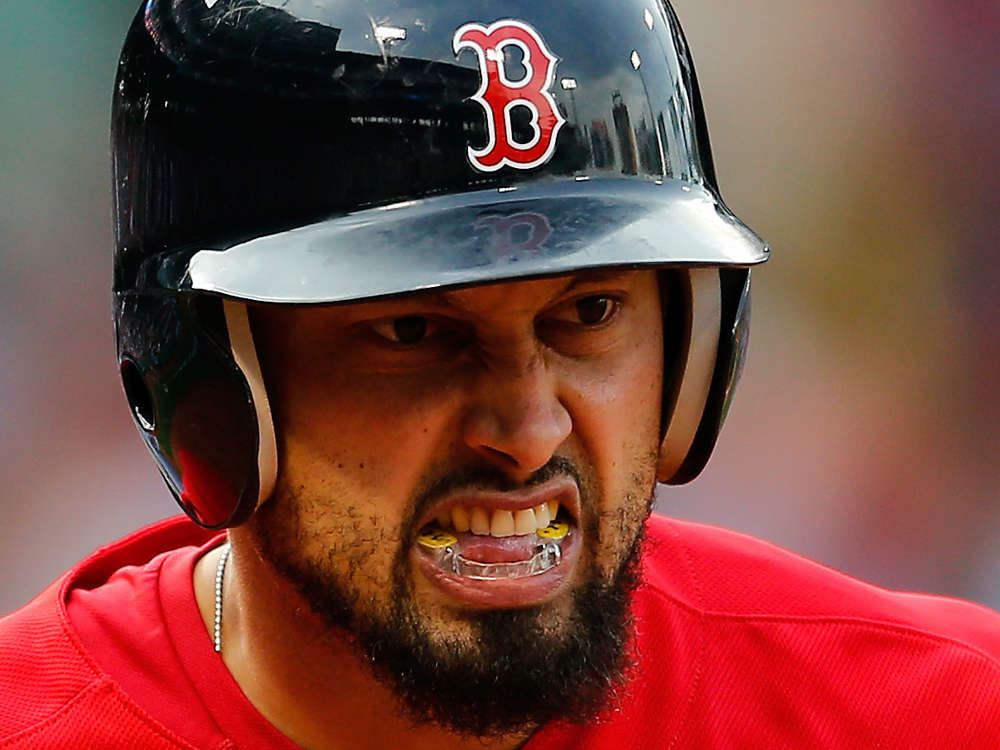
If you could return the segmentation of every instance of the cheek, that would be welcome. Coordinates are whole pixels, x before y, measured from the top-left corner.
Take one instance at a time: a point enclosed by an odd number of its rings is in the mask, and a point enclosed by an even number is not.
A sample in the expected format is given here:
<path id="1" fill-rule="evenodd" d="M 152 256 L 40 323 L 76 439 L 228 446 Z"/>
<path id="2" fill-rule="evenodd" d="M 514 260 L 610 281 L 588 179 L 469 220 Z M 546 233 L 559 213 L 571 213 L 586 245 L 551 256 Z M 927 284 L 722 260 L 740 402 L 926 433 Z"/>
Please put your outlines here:
<path id="1" fill-rule="evenodd" d="M 349 502 L 354 516 L 352 523 L 361 528 L 377 524 L 395 539 L 413 494 L 441 449 L 454 410 L 449 407 L 446 388 L 419 379 L 387 378 L 378 376 L 346 377 L 347 368 L 316 368 L 314 376 L 279 394 L 275 411 L 279 437 L 279 481 L 318 505 L 315 515 L 319 514 L 325 504 Z"/>
<path id="2" fill-rule="evenodd" d="M 268 539 L 269 558 L 289 567 L 284 569 L 296 572 L 301 576 L 292 580 L 308 583 L 314 589 L 306 595 L 345 606 L 354 614 L 371 613 L 385 608 L 385 597 L 381 593 L 392 588 L 393 552 L 397 547 L 382 524 L 365 517 L 355 504 L 348 502 L 333 503 L 294 492 L 279 484 L 278 493 L 250 520 L 257 528 L 252 532 L 260 539 Z"/>
<path id="3" fill-rule="evenodd" d="M 601 478 L 608 482 L 615 476 L 625 474 L 630 466 L 648 463 L 658 450 L 660 415 L 662 396 L 662 350 L 657 346 L 639 343 L 604 364 L 597 372 L 582 367 L 567 380 L 572 384 L 565 402 L 573 417 L 575 431 L 584 444 L 596 467 L 607 475 Z"/>
<path id="4" fill-rule="evenodd" d="M 662 349 L 652 343 L 645 345 L 639 344 L 615 359 L 600 373 L 580 374 L 573 380 L 575 387 L 565 403 L 573 415 L 575 435 L 596 482 L 594 504 L 597 540 L 596 553 L 602 567 L 611 570 L 622 553 L 632 542 L 648 512 L 649 499 L 655 484 L 656 461 L 658 453 L 662 386 Z"/>

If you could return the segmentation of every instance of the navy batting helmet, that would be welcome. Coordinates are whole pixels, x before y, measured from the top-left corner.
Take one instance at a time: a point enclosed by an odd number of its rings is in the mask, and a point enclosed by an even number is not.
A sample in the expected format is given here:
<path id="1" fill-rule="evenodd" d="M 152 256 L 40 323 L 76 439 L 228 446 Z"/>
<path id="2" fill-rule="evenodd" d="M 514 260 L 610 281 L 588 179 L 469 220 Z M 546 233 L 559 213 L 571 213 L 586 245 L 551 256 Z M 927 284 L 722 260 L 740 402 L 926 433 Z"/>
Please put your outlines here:
<path id="1" fill-rule="evenodd" d="M 147 0 L 130 28 L 119 66 L 112 119 L 116 221 L 114 305 L 121 375 L 136 423 L 174 495 L 195 522 L 214 528 L 241 523 L 270 494 L 277 471 L 276 442 L 245 303 L 327 304 L 608 267 L 657 268 L 678 293 L 668 296 L 660 480 L 679 484 L 699 474 L 715 444 L 745 352 L 749 305 L 749 266 L 767 260 L 767 246 L 725 207 L 718 188 L 694 68 L 674 12 L 663 0 L 588 0 L 554 5 L 527 0 L 433 0 L 403 4 L 389 0 Z"/>

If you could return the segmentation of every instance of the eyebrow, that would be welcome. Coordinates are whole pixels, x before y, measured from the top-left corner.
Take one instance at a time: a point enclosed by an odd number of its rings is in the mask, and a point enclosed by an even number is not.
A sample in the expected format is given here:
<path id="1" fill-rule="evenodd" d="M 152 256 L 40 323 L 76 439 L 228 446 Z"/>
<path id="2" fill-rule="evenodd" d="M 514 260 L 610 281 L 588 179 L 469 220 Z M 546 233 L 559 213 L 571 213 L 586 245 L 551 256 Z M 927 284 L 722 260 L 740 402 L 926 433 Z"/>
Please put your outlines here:
<path id="1" fill-rule="evenodd" d="M 636 269 L 614 267 L 591 270 L 585 270 L 569 276 L 564 287 L 558 290 L 554 296 L 562 296 L 581 286 L 617 281 L 621 280 Z M 446 289 L 438 291 L 428 291 L 419 293 L 428 303 L 441 305 L 442 307 L 454 309 L 457 307 L 448 296 L 455 289 Z M 518 278 L 499 280 L 487 285 L 543 280 L 548 277 L 543 276 L 535 278 Z M 397 301 L 399 297 L 389 301 Z M 474 289 L 477 285 L 468 288 Z"/>
<path id="2" fill-rule="evenodd" d="M 570 291 L 578 286 L 594 283 L 594 284 L 620 280 L 631 273 L 634 269 L 614 267 L 581 272 L 573 276 L 563 291 L 563 293 Z"/>

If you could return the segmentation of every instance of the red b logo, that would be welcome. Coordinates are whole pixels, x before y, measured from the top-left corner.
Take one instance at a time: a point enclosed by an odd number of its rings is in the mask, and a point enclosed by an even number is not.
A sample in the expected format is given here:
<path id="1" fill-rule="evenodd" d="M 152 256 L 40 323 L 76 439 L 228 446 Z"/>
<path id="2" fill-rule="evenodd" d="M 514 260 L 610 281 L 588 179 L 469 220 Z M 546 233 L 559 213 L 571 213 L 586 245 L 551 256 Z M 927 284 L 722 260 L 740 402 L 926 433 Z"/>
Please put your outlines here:
<path id="1" fill-rule="evenodd" d="M 557 133 L 566 120 L 558 110 L 549 89 L 553 83 L 557 59 L 547 48 L 537 32 L 523 22 L 508 19 L 495 22 L 488 27 L 473 23 L 465 24 L 454 33 L 453 46 L 456 55 L 466 46 L 477 52 L 481 75 L 481 86 L 472 99 L 480 103 L 485 111 L 489 141 L 483 149 L 468 148 L 468 156 L 473 168 L 492 173 L 506 165 L 519 169 L 530 169 L 544 164 L 553 155 Z M 526 106 L 532 114 L 531 125 L 534 134 L 530 141 L 520 142 L 513 139 L 510 114 L 514 106 Z M 503 48 L 510 45 L 520 48 L 525 75 L 519 80 L 510 80 L 505 69 Z"/>

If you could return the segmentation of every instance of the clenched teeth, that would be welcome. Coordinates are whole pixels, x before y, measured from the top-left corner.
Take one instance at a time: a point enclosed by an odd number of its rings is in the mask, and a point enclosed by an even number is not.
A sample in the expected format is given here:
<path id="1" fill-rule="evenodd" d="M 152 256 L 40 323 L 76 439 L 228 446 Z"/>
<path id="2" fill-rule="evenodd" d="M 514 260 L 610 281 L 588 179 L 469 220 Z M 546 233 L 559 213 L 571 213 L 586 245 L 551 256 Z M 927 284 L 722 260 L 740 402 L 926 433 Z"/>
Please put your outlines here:
<path id="1" fill-rule="evenodd" d="M 454 529 L 459 532 L 470 532 L 477 535 L 500 537 L 531 534 L 550 525 L 556 518 L 559 508 L 558 501 L 553 500 L 528 509 L 514 511 L 499 509 L 491 511 L 479 506 L 468 507 L 456 506 L 437 515 L 436 520 L 442 530 Z"/>

